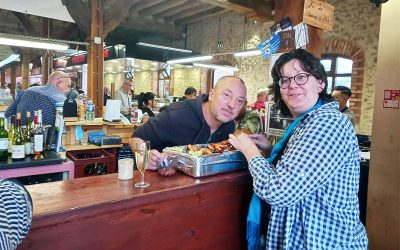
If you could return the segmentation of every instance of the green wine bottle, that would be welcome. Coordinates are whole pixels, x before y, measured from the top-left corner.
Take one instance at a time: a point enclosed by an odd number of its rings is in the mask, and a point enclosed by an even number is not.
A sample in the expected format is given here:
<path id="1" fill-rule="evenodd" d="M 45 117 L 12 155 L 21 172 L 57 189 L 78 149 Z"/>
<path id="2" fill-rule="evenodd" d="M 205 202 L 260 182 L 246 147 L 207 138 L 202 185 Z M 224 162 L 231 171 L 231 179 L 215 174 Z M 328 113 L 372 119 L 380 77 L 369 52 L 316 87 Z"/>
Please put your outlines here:
<path id="1" fill-rule="evenodd" d="M 6 161 L 8 158 L 8 132 L 6 131 L 4 127 L 5 121 L 4 117 L 0 117 L 0 161 Z"/>
<path id="2" fill-rule="evenodd" d="M 25 158 L 25 145 L 20 123 L 21 123 L 21 113 L 18 112 L 16 117 L 15 126 L 16 131 L 14 137 L 13 136 L 12 152 L 12 156 L 11 156 L 13 161 L 18 160 L 24 160 Z"/>

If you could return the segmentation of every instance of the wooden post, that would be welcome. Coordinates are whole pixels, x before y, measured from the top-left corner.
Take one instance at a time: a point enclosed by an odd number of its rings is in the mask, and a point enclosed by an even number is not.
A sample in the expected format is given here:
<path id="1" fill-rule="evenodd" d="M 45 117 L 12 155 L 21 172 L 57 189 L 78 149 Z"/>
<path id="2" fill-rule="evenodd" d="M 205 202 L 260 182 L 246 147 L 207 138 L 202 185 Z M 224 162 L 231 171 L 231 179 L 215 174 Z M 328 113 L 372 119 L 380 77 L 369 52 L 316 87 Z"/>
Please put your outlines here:
<path id="1" fill-rule="evenodd" d="M 0 81 L 2 89 L 4 87 L 6 87 L 5 79 L 5 75 L 6 69 L 4 69 L 0 71 L 2 72 L 0 74 L 2 75 L 0 76 L 1 80 Z"/>
<path id="2" fill-rule="evenodd" d="M 303 21 L 304 0 L 295 0 L 297 1 L 289 0 L 275 0 L 275 23 L 277 23 L 283 19 L 289 16 L 291 20 L 293 26 Z M 312 26 L 308 26 L 309 43 L 306 46 L 307 51 L 311 52 L 311 53 L 320 58 L 322 50 L 323 44 L 323 30 Z"/>
<path id="3" fill-rule="evenodd" d="M 88 84 L 87 82 L 88 90 L 88 95 L 93 101 L 96 107 L 96 117 L 102 116 L 103 110 L 103 95 L 104 97 L 103 88 L 103 62 L 104 58 L 103 53 L 103 37 L 104 39 L 103 30 L 103 0 L 91 0 L 90 3 L 91 18 L 90 37 L 90 43 L 88 57 Z"/>
<path id="4" fill-rule="evenodd" d="M 28 48 L 23 48 L 22 65 L 22 70 L 21 74 L 22 76 L 22 80 L 21 85 L 22 89 L 27 89 L 29 86 L 30 85 L 29 80 L 29 72 L 30 54 L 30 49 Z"/>
<path id="5" fill-rule="evenodd" d="M 10 91 L 14 98 L 15 98 L 16 90 L 15 92 L 16 88 L 16 67 L 15 63 L 11 65 L 10 72 L 10 81 L 11 85 L 10 87 Z"/>

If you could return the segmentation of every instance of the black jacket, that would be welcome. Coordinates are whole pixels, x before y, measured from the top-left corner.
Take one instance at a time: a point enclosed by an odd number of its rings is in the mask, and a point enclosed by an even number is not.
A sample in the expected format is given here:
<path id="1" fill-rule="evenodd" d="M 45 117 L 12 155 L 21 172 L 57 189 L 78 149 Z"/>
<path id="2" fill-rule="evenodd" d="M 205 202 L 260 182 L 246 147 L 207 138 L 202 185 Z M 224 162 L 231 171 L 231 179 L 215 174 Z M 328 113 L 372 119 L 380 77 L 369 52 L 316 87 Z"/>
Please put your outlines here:
<path id="1" fill-rule="evenodd" d="M 181 102 L 177 102 L 170 105 L 156 116 L 151 118 L 148 122 L 136 129 L 132 135 L 132 137 L 138 137 L 144 140 L 149 140 L 151 143 L 151 148 L 156 149 L 160 151 L 166 147 L 191 144 L 200 144 L 212 142 L 219 142 L 228 139 L 229 134 L 233 132 L 235 128 L 234 121 L 222 124 L 212 135 L 210 128 L 204 118 L 202 110 L 202 103 L 208 100 L 208 95 L 201 95 L 195 100 L 186 100 Z"/>

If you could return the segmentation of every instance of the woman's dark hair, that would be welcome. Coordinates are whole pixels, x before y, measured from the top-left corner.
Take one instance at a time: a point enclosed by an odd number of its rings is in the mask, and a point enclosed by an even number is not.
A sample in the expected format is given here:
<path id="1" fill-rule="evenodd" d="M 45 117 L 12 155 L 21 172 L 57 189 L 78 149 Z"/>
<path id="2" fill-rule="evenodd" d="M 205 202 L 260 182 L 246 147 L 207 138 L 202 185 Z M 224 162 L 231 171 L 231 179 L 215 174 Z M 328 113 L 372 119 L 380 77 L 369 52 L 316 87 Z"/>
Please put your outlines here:
<path id="1" fill-rule="evenodd" d="M 290 52 L 284 54 L 280 56 L 271 70 L 271 74 L 273 79 L 273 83 L 268 87 L 269 91 L 269 94 L 273 96 L 272 99 L 276 108 L 280 110 L 282 115 L 287 116 L 292 116 L 288 108 L 284 102 L 280 93 L 279 81 L 282 77 L 281 72 L 282 67 L 288 62 L 294 59 L 301 61 L 301 66 L 304 71 L 309 73 L 313 75 L 316 79 L 325 82 L 325 87 L 319 95 L 319 99 L 322 99 L 329 102 L 333 100 L 330 94 L 327 93 L 327 74 L 324 68 L 319 59 L 309 52 L 303 49 L 297 49 Z"/>
<path id="2" fill-rule="evenodd" d="M 149 103 L 150 101 L 155 99 L 155 94 L 151 92 L 145 92 L 147 93 L 141 92 L 138 99 L 138 108 L 141 109 L 145 106 L 149 105 Z"/>

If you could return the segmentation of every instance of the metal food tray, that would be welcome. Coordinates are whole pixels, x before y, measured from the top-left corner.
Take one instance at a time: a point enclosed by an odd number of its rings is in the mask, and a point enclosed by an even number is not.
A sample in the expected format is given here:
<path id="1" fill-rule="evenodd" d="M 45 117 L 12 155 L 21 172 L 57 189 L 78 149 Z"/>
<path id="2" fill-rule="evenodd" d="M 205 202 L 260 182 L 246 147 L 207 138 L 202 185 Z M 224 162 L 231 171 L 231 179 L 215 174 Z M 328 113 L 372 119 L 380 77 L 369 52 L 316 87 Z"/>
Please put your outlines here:
<path id="1" fill-rule="evenodd" d="M 172 163 L 175 168 L 190 176 L 196 177 L 200 177 L 218 174 L 237 170 L 247 168 L 247 162 L 244 156 L 241 152 L 237 151 L 228 151 L 221 153 L 216 153 L 208 155 L 193 155 L 188 153 L 187 146 L 177 146 L 168 148 L 166 148 L 162 151 L 172 157 Z M 205 144 L 197 144 L 196 146 L 204 147 L 208 146 Z"/>

